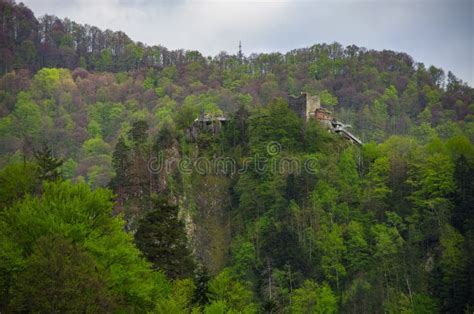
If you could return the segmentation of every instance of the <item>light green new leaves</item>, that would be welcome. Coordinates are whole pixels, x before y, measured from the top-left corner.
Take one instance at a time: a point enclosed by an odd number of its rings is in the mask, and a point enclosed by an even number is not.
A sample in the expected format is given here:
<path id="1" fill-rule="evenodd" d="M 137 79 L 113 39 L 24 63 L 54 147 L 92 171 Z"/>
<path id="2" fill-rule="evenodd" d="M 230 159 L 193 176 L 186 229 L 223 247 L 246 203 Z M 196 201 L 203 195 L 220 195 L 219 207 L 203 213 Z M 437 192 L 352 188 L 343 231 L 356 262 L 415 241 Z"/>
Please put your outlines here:
<path id="1" fill-rule="evenodd" d="M 296 314 L 311 313 L 336 313 L 337 309 L 337 299 L 330 287 L 326 283 L 319 285 L 312 281 L 306 280 L 301 288 L 296 289 L 292 297 L 291 312 Z"/>
<path id="2" fill-rule="evenodd" d="M 158 296 L 165 294 L 168 289 L 166 281 L 162 274 L 153 272 L 146 261 L 141 257 L 137 248 L 133 245 L 131 236 L 123 231 L 123 220 L 119 217 L 111 217 L 112 205 L 112 193 L 108 190 L 99 188 L 92 192 L 85 184 L 79 184 L 73 185 L 67 182 L 44 184 L 44 191 L 41 197 L 28 197 L 6 210 L 0 219 L 0 236 L 3 247 L 12 247 L 7 245 L 9 241 L 13 241 L 24 256 L 28 256 L 32 251 L 34 245 L 40 237 L 50 235 L 59 235 L 85 248 L 98 264 L 103 272 L 109 290 L 120 299 L 124 308 L 145 308 L 152 306 Z M 21 262 L 16 263 L 21 269 Z"/>

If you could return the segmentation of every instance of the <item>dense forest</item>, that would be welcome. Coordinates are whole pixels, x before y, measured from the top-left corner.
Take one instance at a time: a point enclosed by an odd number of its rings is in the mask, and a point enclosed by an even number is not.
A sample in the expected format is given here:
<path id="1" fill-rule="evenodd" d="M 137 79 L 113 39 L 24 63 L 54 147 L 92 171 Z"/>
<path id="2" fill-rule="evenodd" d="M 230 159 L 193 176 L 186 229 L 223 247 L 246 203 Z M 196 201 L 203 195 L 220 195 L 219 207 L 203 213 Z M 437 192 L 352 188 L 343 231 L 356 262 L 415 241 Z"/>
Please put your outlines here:
<path id="1" fill-rule="evenodd" d="M 361 47 L 321 44 L 284 53 L 243 55 L 242 50 L 207 58 L 197 51 L 173 50 L 134 42 L 124 34 L 47 15 L 37 18 L 24 4 L 0 0 L 0 312 L 261 313 L 473 313 L 474 305 L 474 90 L 450 72 L 416 62 L 406 53 L 369 50 Z M 337 119 L 352 125 L 352 130 L 365 144 L 358 146 L 328 131 L 315 120 L 305 121 L 288 107 L 288 97 L 303 92 L 320 97 L 322 106 L 333 111 Z M 201 116 L 227 119 L 219 130 L 203 130 L 194 137 L 189 134 L 194 121 Z M 222 167 L 229 160 L 236 169 Z"/>

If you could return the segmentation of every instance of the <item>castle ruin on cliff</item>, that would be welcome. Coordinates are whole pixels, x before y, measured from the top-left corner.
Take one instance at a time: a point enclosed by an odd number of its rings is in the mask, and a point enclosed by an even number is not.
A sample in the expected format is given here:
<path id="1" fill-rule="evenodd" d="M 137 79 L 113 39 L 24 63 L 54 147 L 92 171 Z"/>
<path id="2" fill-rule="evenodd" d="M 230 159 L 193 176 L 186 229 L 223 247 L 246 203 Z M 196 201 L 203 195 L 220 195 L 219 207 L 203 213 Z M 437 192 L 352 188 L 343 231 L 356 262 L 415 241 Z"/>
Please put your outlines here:
<path id="1" fill-rule="evenodd" d="M 319 96 L 312 96 L 307 93 L 302 93 L 298 96 L 289 95 L 288 102 L 289 108 L 296 112 L 301 117 L 306 121 L 314 118 L 330 131 L 341 135 L 353 143 L 361 145 L 362 141 L 346 129 L 352 127 L 334 119 L 331 111 L 325 108 L 321 107 L 321 102 Z"/>
<path id="2" fill-rule="evenodd" d="M 321 108 L 320 100 L 319 96 L 312 96 L 306 93 L 302 93 L 298 96 L 290 95 L 288 98 L 288 103 L 290 108 L 294 111 L 307 122 L 310 118 L 315 116 L 316 110 Z"/>

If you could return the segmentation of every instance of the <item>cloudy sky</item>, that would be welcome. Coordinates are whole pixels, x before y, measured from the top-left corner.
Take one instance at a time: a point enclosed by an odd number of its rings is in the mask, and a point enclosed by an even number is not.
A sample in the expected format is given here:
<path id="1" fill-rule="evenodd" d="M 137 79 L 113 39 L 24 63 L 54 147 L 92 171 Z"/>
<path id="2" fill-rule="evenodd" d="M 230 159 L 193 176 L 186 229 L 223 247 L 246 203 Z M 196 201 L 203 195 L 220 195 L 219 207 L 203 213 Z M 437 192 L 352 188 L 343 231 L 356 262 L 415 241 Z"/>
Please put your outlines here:
<path id="1" fill-rule="evenodd" d="M 105 29 L 122 30 L 134 40 L 150 45 L 160 44 L 172 49 L 182 48 L 199 50 L 206 55 L 215 55 L 221 51 L 235 53 L 241 39 L 244 54 L 248 55 L 253 52 L 287 51 L 296 48 L 306 47 L 316 43 L 337 41 L 345 46 L 353 44 L 371 49 L 388 49 L 407 52 L 418 62 L 441 67 L 446 71 L 450 70 L 463 80 L 474 86 L 474 0 L 378 0 L 257 0 L 253 1 L 221 0 L 22 0 L 38 16 L 48 13 Z"/>

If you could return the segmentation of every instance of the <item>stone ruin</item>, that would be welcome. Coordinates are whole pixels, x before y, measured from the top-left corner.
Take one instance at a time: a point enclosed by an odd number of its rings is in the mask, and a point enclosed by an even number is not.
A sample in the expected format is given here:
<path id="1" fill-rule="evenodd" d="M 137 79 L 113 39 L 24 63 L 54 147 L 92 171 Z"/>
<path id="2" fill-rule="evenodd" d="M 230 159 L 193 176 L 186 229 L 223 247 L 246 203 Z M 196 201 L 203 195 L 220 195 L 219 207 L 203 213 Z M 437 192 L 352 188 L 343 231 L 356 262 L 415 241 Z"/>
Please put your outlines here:
<path id="1" fill-rule="evenodd" d="M 288 98 L 288 103 L 290 108 L 306 121 L 315 116 L 316 110 L 321 108 L 320 100 L 319 96 L 312 96 L 306 93 L 301 93 L 300 97 L 291 95 Z"/>
<path id="2" fill-rule="evenodd" d="M 288 102 L 290 108 L 306 121 L 311 119 L 315 119 L 318 121 L 331 132 L 336 133 L 344 137 L 353 143 L 361 145 L 362 141 L 346 129 L 352 127 L 335 119 L 331 111 L 325 108 L 321 107 L 320 99 L 319 96 L 312 96 L 306 93 L 302 93 L 298 96 L 289 95 Z"/>
<path id="3" fill-rule="evenodd" d="M 229 120 L 223 116 L 219 116 L 215 117 L 207 114 L 201 114 L 198 118 L 194 120 L 192 126 L 186 130 L 186 137 L 191 140 L 196 141 L 198 138 L 200 132 L 205 131 L 215 134 L 219 133 L 221 131 L 222 127 Z"/>
<path id="4" fill-rule="evenodd" d="M 315 119 L 331 132 L 336 133 L 344 137 L 353 143 L 361 145 L 362 141 L 346 129 L 352 127 L 336 120 L 330 110 L 322 107 L 319 96 L 312 96 L 306 93 L 302 93 L 298 96 L 289 95 L 288 100 L 289 109 L 290 108 L 306 121 L 311 119 Z M 227 123 L 228 119 L 224 116 L 213 116 L 206 114 L 201 114 L 186 131 L 186 135 L 189 140 L 196 141 L 198 138 L 200 132 L 204 131 L 216 134 L 220 132 L 223 125 Z"/>

